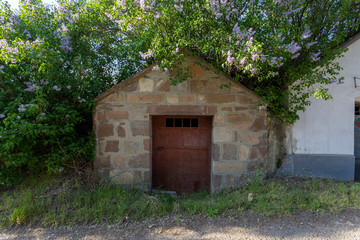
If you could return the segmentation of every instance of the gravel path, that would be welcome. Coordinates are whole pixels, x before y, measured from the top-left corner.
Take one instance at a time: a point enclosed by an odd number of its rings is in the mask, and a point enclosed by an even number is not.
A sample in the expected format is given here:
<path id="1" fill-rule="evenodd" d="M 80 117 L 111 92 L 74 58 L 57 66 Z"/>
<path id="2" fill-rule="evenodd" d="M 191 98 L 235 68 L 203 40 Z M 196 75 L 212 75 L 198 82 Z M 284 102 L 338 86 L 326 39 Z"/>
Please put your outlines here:
<path id="1" fill-rule="evenodd" d="M 249 240 L 268 239 L 320 239 L 353 240 L 360 239 L 360 210 L 348 210 L 335 214 L 327 213 L 322 215 L 313 213 L 306 212 L 282 217 L 266 217 L 250 213 L 222 218 L 206 218 L 199 216 L 192 216 L 184 217 L 177 215 L 169 215 L 158 219 L 135 222 L 125 222 L 112 225 L 86 225 L 52 229 L 21 227 L 14 228 L 0 232 L 0 239 L 9 239 L 13 240 L 18 239 L 54 239 L 58 240 L 73 239 L 127 239 L 155 239 L 159 240 L 172 239 L 225 239 L 223 240 L 234 239 L 238 240 L 245 239 Z"/>

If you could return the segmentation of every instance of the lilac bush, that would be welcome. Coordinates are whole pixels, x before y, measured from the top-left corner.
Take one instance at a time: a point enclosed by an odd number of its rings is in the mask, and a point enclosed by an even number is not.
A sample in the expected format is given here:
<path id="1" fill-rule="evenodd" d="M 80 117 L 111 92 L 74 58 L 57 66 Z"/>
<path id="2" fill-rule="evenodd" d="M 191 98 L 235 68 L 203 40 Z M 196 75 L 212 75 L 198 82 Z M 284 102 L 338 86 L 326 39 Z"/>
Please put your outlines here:
<path id="1" fill-rule="evenodd" d="M 102 35 L 97 33 L 107 28 L 93 10 L 85 6 L 85 2 L 75 2 L 63 3 L 57 6 L 47 6 L 38 1 L 22 1 L 19 11 L 12 11 L 7 3 L 0 2 L 0 182 L 0 186 L 9 186 L 15 183 L 28 174 L 41 172 L 56 173 L 65 167 L 76 167 L 91 161 L 94 153 L 92 127 L 92 110 L 94 106 L 93 99 L 100 93 L 122 79 L 126 78 L 138 70 L 138 66 L 127 61 L 128 55 L 125 46 L 115 46 L 105 42 L 110 38 L 117 38 L 116 34 L 110 34 Z M 122 62 L 122 67 L 116 68 L 118 62 Z M 103 44 L 95 44 L 101 40 Z"/>
<path id="2" fill-rule="evenodd" d="M 340 81 L 339 73 L 340 67 L 332 61 L 345 50 L 337 48 L 343 42 L 356 33 L 359 29 L 360 6 L 356 1 L 326 0 L 311 1 L 305 0 L 294 1 L 284 0 L 245 1 L 225 0 L 125 0 L 121 1 L 89 1 L 88 5 L 107 16 L 106 20 L 118 25 L 114 30 L 123 36 L 124 41 L 132 41 L 148 39 L 145 45 L 146 52 L 138 51 L 139 55 L 145 60 L 151 63 L 155 62 L 162 71 L 171 70 L 184 59 L 184 53 L 177 49 L 188 49 L 199 54 L 239 82 L 253 90 L 267 103 L 272 116 L 281 118 L 290 123 L 294 122 L 298 117 L 297 112 L 304 109 L 309 104 L 308 97 L 314 93 L 317 97 L 327 99 L 331 97 L 324 87 L 314 88 L 314 85 L 328 84 L 333 80 Z M 179 76 L 173 79 L 174 84 L 185 79 L 181 72 Z"/>

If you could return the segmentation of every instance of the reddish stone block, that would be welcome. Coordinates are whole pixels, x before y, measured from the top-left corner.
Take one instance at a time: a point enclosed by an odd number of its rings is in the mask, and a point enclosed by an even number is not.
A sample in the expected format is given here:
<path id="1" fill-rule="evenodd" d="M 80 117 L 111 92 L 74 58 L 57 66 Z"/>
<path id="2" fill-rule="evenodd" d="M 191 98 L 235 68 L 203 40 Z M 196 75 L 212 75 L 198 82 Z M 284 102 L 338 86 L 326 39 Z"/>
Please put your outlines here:
<path id="1" fill-rule="evenodd" d="M 97 136 L 98 138 L 109 137 L 114 135 L 114 128 L 113 124 L 99 124 L 98 128 L 97 129 Z"/>
<path id="2" fill-rule="evenodd" d="M 136 91 L 138 86 L 138 82 L 136 81 L 134 82 L 129 84 L 122 88 L 121 91 L 128 92 L 132 92 Z"/>
<path id="3" fill-rule="evenodd" d="M 252 125 L 250 129 L 250 130 L 259 131 L 263 130 L 267 130 L 267 120 L 264 118 L 257 118 Z"/>
<path id="4" fill-rule="evenodd" d="M 248 109 L 248 107 L 235 107 L 235 111 L 249 110 Z"/>
<path id="5" fill-rule="evenodd" d="M 104 119 L 103 118 L 102 112 L 96 112 L 95 116 L 94 117 L 94 121 L 96 122 L 100 122 Z"/>
<path id="6" fill-rule="evenodd" d="M 161 92 L 168 92 L 170 91 L 170 87 L 171 83 L 170 80 L 168 80 L 164 82 L 157 90 Z"/>
<path id="7" fill-rule="evenodd" d="M 234 125 L 231 127 L 237 130 L 244 130 L 249 128 L 250 126 L 251 125 L 247 124 L 243 123 L 245 124 L 240 124 Z"/>
<path id="8" fill-rule="evenodd" d="M 201 66 L 197 64 L 192 64 L 194 65 L 191 65 L 189 69 L 189 73 L 192 78 L 200 78 L 205 77 L 204 71 L 203 70 Z"/>
<path id="9" fill-rule="evenodd" d="M 130 123 L 131 131 L 133 136 L 149 136 L 150 134 L 149 125 L 149 121 L 145 121 L 138 120 L 134 121 L 131 121 Z"/>
<path id="10" fill-rule="evenodd" d="M 140 180 L 142 180 L 142 172 L 137 170 L 134 171 L 135 175 L 137 175 Z"/>
<path id="11" fill-rule="evenodd" d="M 110 140 L 106 142 L 105 152 L 118 152 L 119 150 L 119 141 L 117 140 Z"/>
<path id="12" fill-rule="evenodd" d="M 190 94 L 181 94 L 180 97 L 180 102 L 186 103 L 190 103 L 195 101 L 196 99 L 196 95 Z"/>
<path id="13" fill-rule="evenodd" d="M 249 145 L 256 145 L 260 143 L 259 136 L 260 135 L 256 132 L 245 132 L 240 134 L 241 142 L 243 142 Z"/>
<path id="14" fill-rule="evenodd" d="M 196 93 L 201 93 L 205 91 L 206 82 L 205 81 L 205 85 L 203 81 L 195 80 L 191 80 L 190 83 L 190 91 Z"/>
<path id="15" fill-rule="evenodd" d="M 140 168 L 149 168 L 150 166 L 150 154 L 148 153 L 144 153 L 146 154 L 141 154 L 133 157 L 131 158 L 128 164 L 130 168 L 135 168 L 133 169 Z"/>
<path id="16" fill-rule="evenodd" d="M 118 98 L 117 96 L 118 100 L 118 102 L 122 102 L 121 103 L 125 102 L 125 95 L 123 94 L 118 94 Z"/>
<path id="17" fill-rule="evenodd" d="M 121 123 L 117 128 L 117 133 L 119 137 L 126 137 L 126 133 L 125 129 L 121 126 Z"/>
<path id="18" fill-rule="evenodd" d="M 227 122 L 234 123 L 248 123 L 253 121 L 253 120 L 249 115 L 242 113 L 238 113 L 240 114 L 227 114 Z"/>
<path id="19" fill-rule="evenodd" d="M 208 110 L 207 111 L 208 115 L 216 115 L 217 113 L 217 106 L 208 106 L 207 108 Z"/>
<path id="20" fill-rule="evenodd" d="M 226 160 L 237 160 L 237 146 L 233 144 L 224 144 L 223 147 L 223 159 Z"/>
<path id="21" fill-rule="evenodd" d="M 232 107 L 224 107 L 220 110 L 223 111 L 230 111 L 231 112 L 232 111 Z"/>
<path id="22" fill-rule="evenodd" d="M 249 94 L 245 95 L 239 95 L 238 98 L 238 102 L 241 104 L 259 104 L 261 101 L 255 96 L 253 96 Z"/>
<path id="23" fill-rule="evenodd" d="M 202 102 L 212 104 L 218 104 L 227 103 L 231 103 L 236 101 L 236 95 L 232 95 L 218 94 L 206 94 L 201 97 L 199 97 L 199 102 Z"/>
<path id="24" fill-rule="evenodd" d="M 143 142 L 143 146 L 145 151 L 150 151 L 150 139 L 148 138 L 146 139 L 144 139 Z"/>
<path id="25" fill-rule="evenodd" d="M 252 160 L 256 159 L 267 160 L 268 158 L 268 154 L 267 147 L 253 147 L 251 152 L 250 159 Z"/>
<path id="26" fill-rule="evenodd" d="M 165 99 L 164 95 L 158 94 L 132 94 L 127 96 L 127 99 L 129 103 L 161 103 L 165 101 Z"/>
<path id="27" fill-rule="evenodd" d="M 110 160 L 110 156 L 108 155 L 104 155 L 100 156 L 96 156 L 94 159 L 94 167 L 97 168 L 109 168 L 111 165 Z"/>
<path id="28" fill-rule="evenodd" d="M 211 78 L 208 82 L 208 83 L 207 87 L 206 92 L 211 93 L 228 93 L 230 92 L 230 88 L 223 84 L 227 84 L 227 82 L 225 81 L 223 81 L 218 78 Z"/>
<path id="29" fill-rule="evenodd" d="M 127 160 L 125 156 L 119 155 L 117 155 L 112 157 L 112 167 L 115 168 L 122 169 L 127 168 Z"/>
<path id="30" fill-rule="evenodd" d="M 108 120 L 119 120 L 128 119 L 129 115 L 128 111 L 119 111 L 113 110 L 111 111 L 107 111 L 103 114 L 105 114 L 105 119 Z"/>
<path id="31" fill-rule="evenodd" d="M 103 103 L 116 102 L 116 95 L 113 93 L 107 96 L 98 102 Z"/>

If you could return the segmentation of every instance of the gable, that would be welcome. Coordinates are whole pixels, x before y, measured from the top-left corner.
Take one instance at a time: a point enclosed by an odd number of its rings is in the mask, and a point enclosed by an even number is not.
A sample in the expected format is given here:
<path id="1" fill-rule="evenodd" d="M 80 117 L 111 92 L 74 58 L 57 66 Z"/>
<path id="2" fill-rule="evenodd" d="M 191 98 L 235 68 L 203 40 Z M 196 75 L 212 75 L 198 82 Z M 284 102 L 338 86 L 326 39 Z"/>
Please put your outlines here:
<path id="1" fill-rule="evenodd" d="M 119 93 L 123 92 L 132 93 L 142 93 L 144 98 L 150 97 L 145 94 L 162 93 L 170 92 L 179 93 L 208 93 L 203 96 L 203 101 L 207 101 L 213 97 L 218 98 L 221 96 L 210 96 L 207 94 L 236 93 L 245 93 L 250 95 L 260 101 L 259 97 L 251 91 L 242 85 L 233 81 L 230 77 L 222 74 L 213 66 L 199 57 L 195 56 L 191 56 L 186 58 L 183 68 L 189 69 L 189 78 L 186 80 L 176 85 L 171 85 L 170 78 L 171 74 L 153 70 L 154 64 L 126 80 L 121 82 L 105 92 L 96 97 L 94 101 L 101 103 L 101 102 L 114 101 L 114 93 Z M 162 100 L 162 96 L 151 96 L 153 102 L 157 102 Z M 223 97 L 223 101 L 228 101 L 235 96 Z M 130 102 L 136 101 L 137 96 L 130 96 Z M 182 96 L 185 103 L 187 96 Z"/>

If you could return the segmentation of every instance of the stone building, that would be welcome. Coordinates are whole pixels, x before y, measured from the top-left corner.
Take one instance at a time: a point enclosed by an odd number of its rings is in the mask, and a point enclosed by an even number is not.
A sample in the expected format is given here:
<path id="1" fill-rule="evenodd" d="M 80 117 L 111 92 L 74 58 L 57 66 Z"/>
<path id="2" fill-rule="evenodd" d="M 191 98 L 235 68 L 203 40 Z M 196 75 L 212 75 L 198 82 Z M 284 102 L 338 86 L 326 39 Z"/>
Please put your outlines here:
<path id="1" fill-rule="evenodd" d="M 94 127 L 96 135 L 96 157 L 94 163 L 102 177 L 109 178 L 112 182 L 122 184 L 140 184 L 146 189 L 161 189 L 181 192 L 196 191 L 204 188 L 214 192 L 230 186 L 235 186 L 247 181 L 258 169 L 265 173 L 269 168 L 268 158 L 267 129 L 268 121 L 266 108 L 260 105 L 261 101 L 256 95 L 243 86 L 232 81 L 229 77 L 216 73 L 216 69 L 200 58 L 195 56 L 188 56 L 185 63 L 189 70 L 190 78 L 175 86 L 170 84 L 169 75 L 161 72 L 152 70 L 151 66 L 130 78 L 122 82 L 100 95 L 95 100 L 97 106 L 94 111 Z"/>

